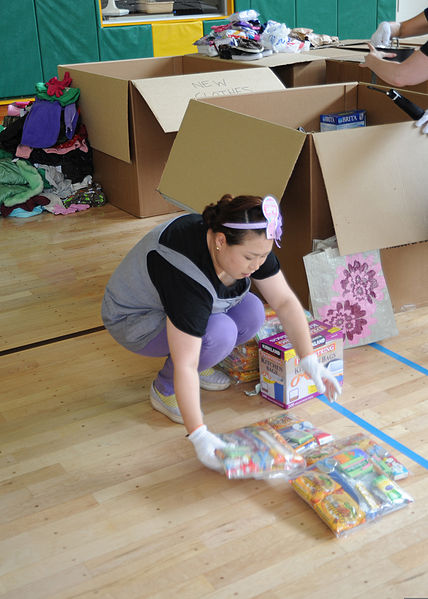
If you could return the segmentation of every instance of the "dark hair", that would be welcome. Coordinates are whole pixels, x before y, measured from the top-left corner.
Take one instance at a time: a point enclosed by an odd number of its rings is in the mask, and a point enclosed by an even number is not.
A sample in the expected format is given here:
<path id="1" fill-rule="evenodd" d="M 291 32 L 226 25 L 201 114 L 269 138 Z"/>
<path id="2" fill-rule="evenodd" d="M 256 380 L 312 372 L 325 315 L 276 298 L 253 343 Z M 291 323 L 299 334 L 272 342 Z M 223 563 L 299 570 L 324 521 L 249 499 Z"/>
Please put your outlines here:
<path id="1" fill-rule="evenodd" d="M 203 220 L 207 227 L 211 229 L 214 233 L 219 232 L 224 233 L 228 245 L 238 245 L 243 242 L 244 237 L 248 234 L 249 229 L 233 229 L 222 225 L 226 222 L 235 223 L 250 223 L 266 221 L 262 211 L 262 203 L 263 199 L 259 196 L 242 195 L 234 197 L 229 194 L 225 194 L 216 204 L 213 203 L 206 206 L 202 214 Z M 266 235 L 266 228 L 254 229 L 251 231 L 260 235 Z"/>

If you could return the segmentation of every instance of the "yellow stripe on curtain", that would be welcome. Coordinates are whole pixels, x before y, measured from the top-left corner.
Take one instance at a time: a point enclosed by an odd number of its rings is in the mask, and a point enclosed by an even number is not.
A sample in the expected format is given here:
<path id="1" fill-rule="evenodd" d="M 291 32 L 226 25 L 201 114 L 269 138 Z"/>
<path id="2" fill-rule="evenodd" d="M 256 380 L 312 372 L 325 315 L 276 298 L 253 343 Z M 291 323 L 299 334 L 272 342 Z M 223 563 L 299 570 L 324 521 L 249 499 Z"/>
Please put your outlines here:
<path id="1" fill-rule="evenodd" d="M 203 25 L 201 20 L 196 22 L 174 23 L 152 23 L 153 47 L 153 53 L 154 57 L 181 55 L 198 52 L 196 48 L 192 43 L 203 36 Z"/>

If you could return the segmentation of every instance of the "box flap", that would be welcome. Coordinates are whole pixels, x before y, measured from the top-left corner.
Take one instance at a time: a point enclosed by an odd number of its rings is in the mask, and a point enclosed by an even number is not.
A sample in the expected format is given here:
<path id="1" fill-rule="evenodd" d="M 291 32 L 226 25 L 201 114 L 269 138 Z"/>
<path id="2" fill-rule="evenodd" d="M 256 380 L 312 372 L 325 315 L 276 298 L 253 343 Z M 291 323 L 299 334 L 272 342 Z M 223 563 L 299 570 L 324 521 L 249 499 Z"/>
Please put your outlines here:
<path id="1" fill-rule="evenodd" d="M 108 74 L 104 75 L 82 70 L 81 65 L 77 65 L 74 69 L 72 64 L 59 67 L 60 74 L 65 70 L 69 71 L 72 81 L 72 86 L 80 89 L 79 106 L 82 115 L 82 119 L 88 131 L 88 135 L 91 146 L 96 149 L 126 162 L 130 162 L 130 154 L 128 130 L 128 79 L 111 78 Z"/>
<path id="2" fill-rule="evenodd" d="M 313 134 L 316 148 L 326 188 L 339 248 L 342 255 L 428 240 L 428 206 L 426 197 L 428 186 L 428 170 L 426 166 L 426 138 L 412 122 L 391 124 Z"/>
<path id="3" fill-rule="evenodd" d="M 270 56 L 255 61 L 252 63 L 256 66 L 265 66 L 270 67 L 283 66 L 309 62 L 323 60 L 324 58 L 323 56 L 313 53 L 313 51 L 306 51 L 308 52 L 292 53 L 275 53 Z"/>
<path id="4" fill-rule="evenodd" d="M 166 133 L 178 131 L 189 101 L 191 99 L 247 94 L 262 91 L 269 91 L 284 90 L 284 85 L 269 68 L 251 69 L 241 69 L 163 77 L 134 80 L 132 82 L 147 103 L 163 129 Z"/>
<path id="5" fill-rule="evenodd" d="M 321 47 L 313 51 L 318 56 L 326 59 L 349 60 L 358 60 L 362 61 L 369 52 L 369 48 L 366 45 L 354 50 L 345 48 L 334 47 L 330 47 L 326 48 Z"/>
<path id="6" fill-rule="evenodd" d="M 159 185 L 158 190 L 170 201 L 187 210 L 201 212 L 207 204 L 218 201 L 222 195 L 229 193 L 233 195 L 248 194 L 264 196 L 270 193 L 280 200 L 305 140 L 306 134 L 288 127 L 282 126 L 199 101 L 191 100 L 174 143 Z"/>

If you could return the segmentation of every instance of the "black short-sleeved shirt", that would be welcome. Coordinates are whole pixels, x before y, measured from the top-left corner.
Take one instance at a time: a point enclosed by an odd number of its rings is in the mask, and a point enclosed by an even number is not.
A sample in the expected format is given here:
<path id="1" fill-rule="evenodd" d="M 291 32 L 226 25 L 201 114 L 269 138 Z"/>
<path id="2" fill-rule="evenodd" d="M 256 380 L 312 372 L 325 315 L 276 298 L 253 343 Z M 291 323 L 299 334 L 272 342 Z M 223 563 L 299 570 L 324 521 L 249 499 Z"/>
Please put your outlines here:
<path id="1" fill-rule="evenodd" d="M 151 251 L 147 257 L 147 263 L 149 275 L 160 296 L 165 312 L 173 324 L 180 330 L 194 336 L 200 337 L 204 335 L 209 317 L 212 311 L 212 297 L 208 290 L 173 266 L 155 251 Z M 207 229 L 200 214 L 189 214 L 174 220 L 162 233 L 160 237 L 160 243 L 181 253 L 193 262 L 208 278 L 216 290 L 218 297 L 223 298 L 235 297 L 241 295 L 246 289 L 246 279 L 240 279 L 230 286 L 225 286 L 216 275 L 206 240 Z M 275 275 L 280 269 L 278 259 L 271 251 L 264 263 L 251 277 L 255 279 L 263 279 Z"/>

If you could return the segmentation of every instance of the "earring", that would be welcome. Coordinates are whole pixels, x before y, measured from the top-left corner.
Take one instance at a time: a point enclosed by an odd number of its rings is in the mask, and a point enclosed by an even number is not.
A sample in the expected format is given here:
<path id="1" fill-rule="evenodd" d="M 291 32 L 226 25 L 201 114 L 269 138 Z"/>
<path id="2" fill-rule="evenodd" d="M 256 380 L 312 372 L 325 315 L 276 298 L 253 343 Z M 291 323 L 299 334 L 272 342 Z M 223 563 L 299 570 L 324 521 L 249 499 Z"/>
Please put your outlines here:
<path id="1" fill-rule="evenodd" d="M 220 251 L 220 247 L 216 246 L 216 250 L 219 251 Z"/>

